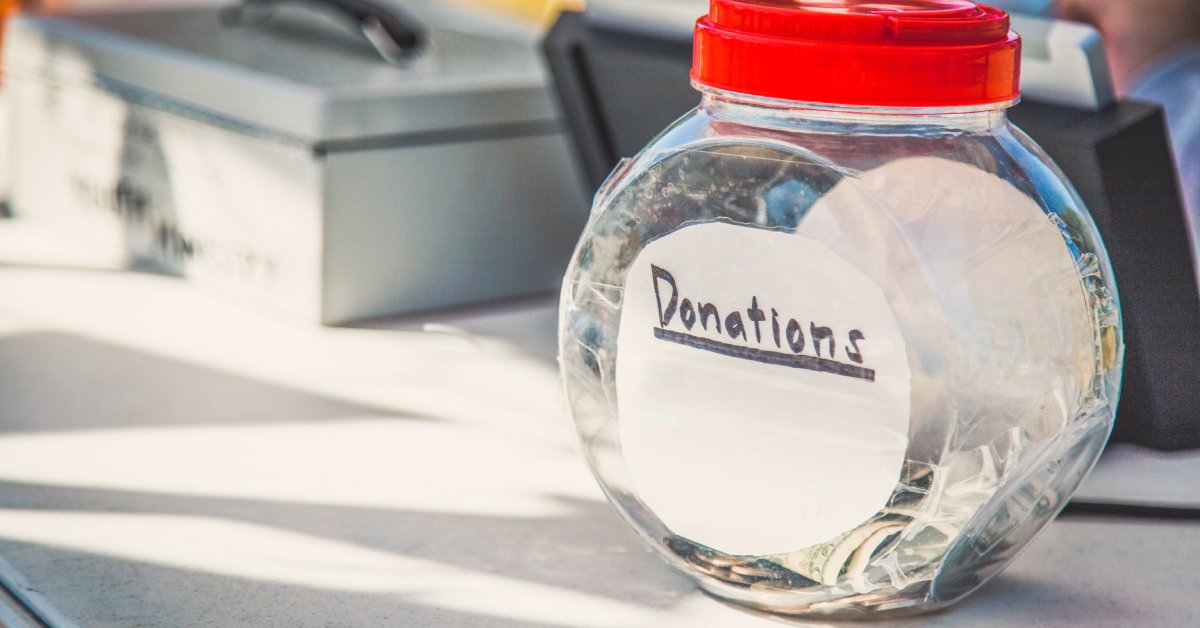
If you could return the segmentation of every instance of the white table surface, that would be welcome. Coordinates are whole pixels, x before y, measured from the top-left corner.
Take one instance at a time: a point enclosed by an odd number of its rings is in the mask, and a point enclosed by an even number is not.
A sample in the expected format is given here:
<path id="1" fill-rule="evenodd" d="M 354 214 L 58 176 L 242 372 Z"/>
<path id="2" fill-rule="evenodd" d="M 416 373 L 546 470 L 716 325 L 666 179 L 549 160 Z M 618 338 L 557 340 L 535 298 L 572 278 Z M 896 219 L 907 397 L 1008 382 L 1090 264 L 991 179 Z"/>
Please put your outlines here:
<path id="1" fill-rule="evenodd" d="M 370 328 L 326 329 L 280 319 L 249 305 L 169 278 L 94 268 L 18 220 L 0 221 L 0 582 L 43 622 L 64 626 L 530 626 L 731 627 L 780 625 L 711 600 L 649 553 L 610 509 L 578 456 L 560 402 L 554 355 L 555 314 L 553 298 L 381 323 Z M 1074 517 L 1052 523 L 1004 574 L 956 608 L 895 626 L 1200 626 L 1200 522 Z M 1088 499 L 1200 505 L 1200 455 L 1155 455 L 1126 446 L 1104 460 L 1085 489 Z M 0 624 L 37 624 L 19 604 L 0 594 Z"/>

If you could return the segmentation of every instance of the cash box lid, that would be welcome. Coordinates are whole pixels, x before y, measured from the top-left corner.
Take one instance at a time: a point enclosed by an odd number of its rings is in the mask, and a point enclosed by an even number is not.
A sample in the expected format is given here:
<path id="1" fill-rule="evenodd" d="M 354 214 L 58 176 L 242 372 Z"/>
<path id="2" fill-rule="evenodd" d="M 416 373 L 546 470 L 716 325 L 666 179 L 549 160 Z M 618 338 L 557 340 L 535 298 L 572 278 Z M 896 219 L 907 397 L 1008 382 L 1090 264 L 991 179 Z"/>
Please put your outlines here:
<path id="1" fill-rule="evenodd" d="M 7 76 L 64 82 L 90 81 L 129 96 L 255 131 L 316 145 L 363 141 L 450 131 L 465 133 L 501 128 L 515 134 L 556 128 L 555 112 L 548 96 L 534 32 L 501 20 L 478 16 L 461 9 L 422 5 L 410 7 L 428 33 L 428 44 L 420 54 L 400 64 L 385 62 L 361 34 L 335 17 L 299 7 L 279 7 L 276 15 L 260 23 L 224 25 L 216 8 L 85 14 L 55 17 L 22 15 L 10 24 L 4 59 Z"/>

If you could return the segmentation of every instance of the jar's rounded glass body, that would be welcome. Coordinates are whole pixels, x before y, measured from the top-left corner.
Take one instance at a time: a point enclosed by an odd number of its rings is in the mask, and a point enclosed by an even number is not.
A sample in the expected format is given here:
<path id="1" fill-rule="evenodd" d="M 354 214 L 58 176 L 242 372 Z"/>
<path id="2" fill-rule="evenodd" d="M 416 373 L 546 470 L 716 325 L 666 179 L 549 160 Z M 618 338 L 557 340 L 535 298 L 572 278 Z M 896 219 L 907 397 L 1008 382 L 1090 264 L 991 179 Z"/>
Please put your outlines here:
<path id="1" fill-rule="evenodd" d="M 636 530 L 671 563 L 716 596 L 777 613 L 846 616 L 913 613 L 953 603 L 996 575 L 1061 508 L 1094 463 L 1111 429 L 1119 393 L 1123 348 L 1120 314 L 1112 272 L 1097 230 L 1070 184 L 1031 141 L 1008 123 L 1003 106 L 948 109 L 869 110 L 773 101 L 707 90 L 701 104 L 614 172 L 599 194 L 563 285 L 559 355 L 567 394 L 586 460 L 613 504 Z"/>

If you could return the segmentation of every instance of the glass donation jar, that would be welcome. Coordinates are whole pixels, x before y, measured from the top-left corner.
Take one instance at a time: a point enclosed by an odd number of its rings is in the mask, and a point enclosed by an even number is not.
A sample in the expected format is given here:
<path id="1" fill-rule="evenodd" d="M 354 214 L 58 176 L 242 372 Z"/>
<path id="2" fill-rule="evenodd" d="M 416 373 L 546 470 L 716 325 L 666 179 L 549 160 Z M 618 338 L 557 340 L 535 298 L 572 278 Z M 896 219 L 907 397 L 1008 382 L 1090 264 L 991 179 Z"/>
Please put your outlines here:
<path id="1" fill-rule="evenodd" d="M 1003 11 L 960 0 L 712 0 L 710 12 L 696 23 L 692 79 L 701 103 L 614 171 L 600 190 L 562 288 L 559 347 L 562 376 L 584 456 L 610 501 L 636 531 L 672 565 L 721 598 L 778 614 L 859 617 L 926 612 L 957 601 L 998 573 L 1060 509 L 1090 470 L 1110 433 L 1120 389 L 1123 349 L 1120 312 L 1112 271 L 1097 229 L 1072 186 L 1034 143 L 1006 120 L 1006 110 L 1018 100 L 1019 41 Z"/>

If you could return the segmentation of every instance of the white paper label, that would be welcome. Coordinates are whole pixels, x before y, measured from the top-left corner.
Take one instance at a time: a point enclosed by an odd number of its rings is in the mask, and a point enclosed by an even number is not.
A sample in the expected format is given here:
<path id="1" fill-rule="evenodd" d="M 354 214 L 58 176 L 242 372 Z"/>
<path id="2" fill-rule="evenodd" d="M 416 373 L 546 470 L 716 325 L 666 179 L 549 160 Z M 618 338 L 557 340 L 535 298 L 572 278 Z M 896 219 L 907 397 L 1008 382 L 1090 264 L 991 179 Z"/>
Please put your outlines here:
<path id="1" fill-rule="evenodd" d="M 677 535 L 733 555 L 765 555 L 791 551 L 827 541 L 862 523 L 884 507 L 897 484 L 908 442 L 911 385 L 904 338 L 882 291 L 870 279 L 820 242 L 797 235 L 723 223 L 705 223 L 684 227 L 645 246 L 628 273 L 619 331 L 616 385 L 622 451 L 637 495 Z"/>

